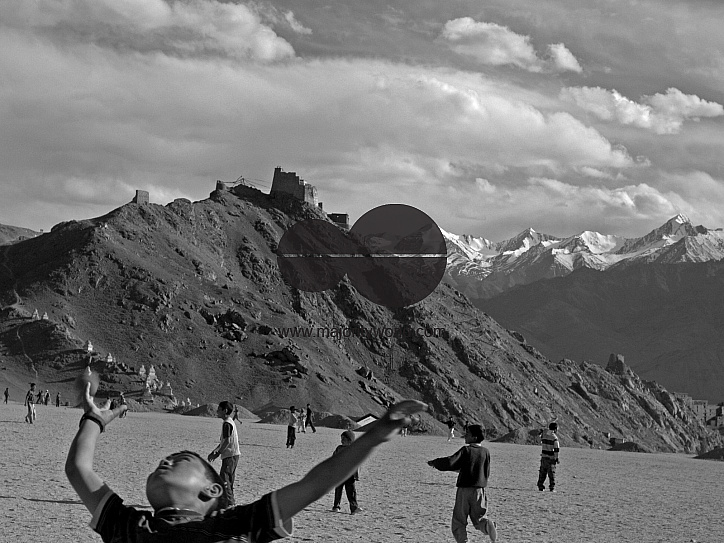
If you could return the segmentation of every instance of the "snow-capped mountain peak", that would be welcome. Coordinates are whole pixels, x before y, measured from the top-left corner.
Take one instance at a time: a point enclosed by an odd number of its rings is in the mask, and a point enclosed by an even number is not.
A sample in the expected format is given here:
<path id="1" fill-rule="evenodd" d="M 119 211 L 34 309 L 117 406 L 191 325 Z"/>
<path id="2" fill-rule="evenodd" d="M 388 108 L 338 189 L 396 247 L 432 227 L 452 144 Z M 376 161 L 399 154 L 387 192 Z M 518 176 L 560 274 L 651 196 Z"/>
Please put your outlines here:
<path id="1" fill-rule="evenodd" d="M 499 243 L 499 249 L 502 254 L 508 254 L 518 256 L 527 251 L 534 246 L 551 241 L 557 241 L 560 239 L 553 236 L 536 232 L 533 228 L 528 228 L 512 238 Z"/>
<path id="2" fill-rule="evenodd" d="M 448 243 L 448 274 L 459 289 L 474 298 L 488 298 L 517 285 L 531 283 L 541 279 L 567 275 L 576 269 L 585 267 L 602 271 L 614 266 L 626 266 L 638 263 L 659 263 L 699 262 L 724 258 L 724 230 L 710 230 L 702 226 L 694 226 L 685 215 L 679 214 L 642 237 L 629 239 L 588 230 L 564 239 L 536 232 L 531 227 L 510 239 L 495 243 L 481 237 L 461 236 L 445 232 Z"/>
<path id="3" fill-rule="evenodd" d="M 622 245 L 627 240 L 618 236 L 612 235 L 604 235 L 594 231 L 585 231 L 579 234 L 563 240 L 556 247 L 556 249 L 567 249 L 571 252 L 579 252 L 583 251 L 595 254 L 609 253 L 615 250 Z"/>

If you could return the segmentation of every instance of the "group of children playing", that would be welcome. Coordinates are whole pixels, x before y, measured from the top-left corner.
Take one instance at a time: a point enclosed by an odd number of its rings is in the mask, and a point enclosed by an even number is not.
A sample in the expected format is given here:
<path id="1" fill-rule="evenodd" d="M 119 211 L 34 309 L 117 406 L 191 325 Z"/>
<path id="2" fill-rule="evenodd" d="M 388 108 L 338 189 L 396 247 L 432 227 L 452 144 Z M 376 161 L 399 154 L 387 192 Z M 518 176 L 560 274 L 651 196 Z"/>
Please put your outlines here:
<path id="1" fill-rule="evenodd" d="M 357 440 L 353 431 L 345 431 L 333 455 L 316 466 L 299 481 L 269 493 L 247 505 L 235 505 L 233 490 L 235 471 L 240 456 L 237 430 L 231 417 L 234 407 L 230 402 L 220 402 L 216 415 L 223 419 L 220 443 L 205 459 L 192 451 L 181 451 L 164 458 L 147 478 L 146 496 L 154 512 L 141 511 L 124 503 L 92 468 L 97 439 L 107 425 L 127 410 L 126 404 L 111 408 L 108 401 L 101 409 L 94 403 L 88 384 L 83 399 L 84 413 L 68 454 L 65 471 L 70 483 L 92 516 L 91 526 L 106 543 L 133 542 L 177 542 L 181 543 L 239 541 L 263 543 L 291 535 L 294 515 L 335 488 L 333 511 L 339 513 L 343 488 L 346 492 L 352 514 L 359 512 L 355 484 L 358 479 L 358 468 L 376 447 L 391 439 L 410 423 L 410 416 L 426 409 L 426 404 L 415 400 L 405 400 L 393 406 Z M 429 460 L 428 465 L 442 471 L 458 471 L 457 489 L 451 527 L 456 543 L 468 542 L 466 526 L 469 518 L 474 528 L 489 536 L 492 542 L 497 540 L 497 525 L 487 517 L 488 507 L 486 489 L 490 472 L 490 453 L 483 445 L 484 427 L 472 423 L 465 428 L 465 445 L 451 456 Z M 555 470 L 549 470 L 550 460 L 557 462 L 558 442 L 552 423 L 551 434 L 545 436 L 539 489 L 548 474 L 553 491 Z M 219 457 L 223 460 L 219 474 L 210 463 Z"/>
<path id="2" fill-rule="evenodd" d="M 92 516 L 91 526 L 105 542 L 221 542 L 230 540 L 263 543 L 291 535 L 294 515 L 335 488 L 353 479 L 359 465 L 364 462 L 375 448 L 394 437 L 413 414 L 426 409 L 425 403 L 408 399 L 393 406 L 358 439 L 344 445 L 333 455 L 316 466 L 299 481 L 269 493 L 251 504 L 234 506 L 229 503 L 233 498 L 232 481 L 223 478 L 208 461 L 220 456 L 233 457 L 236 433 L 225 425 L 231 422 L 232 406 L 221 405 L 216 414 L 223 418 L 222 441 L 205 460 L 195 452 L 181 451 L 164 458 L 146 480 L 146 496 L 154 512 L 142 511 L 128 505 L 107 485 L 93 469 L 96 441 L 107 425 L 128 409 L 125 404 L 111 409 L 108 401 L 101 409 L 94 403 L 88 384 L 83 399 L 84 414 L 81 418 L 78 431 L 71 444 L 65 467 L 66 474 L 72 486 Z"/>
<path id="3" fill-rule="evenodd" d="M 288 418 L 287 435 L 286 448 L 293 448 L 296 441 L 296 434 L 300 432 L 306 433 L 306 427 L 311 427 L 313 433 L 316 433 L 316 428 L 313 422 L 313 412 L 309 403 L 306 405 L 306 412 L 293 406 L 289 408 L 290 413 Z"/>
<path id="4" fill-rule="evenodd" d="M 36 383 L 30 383 L 30 388 L 27 392 L 25 397 L 24 404 L 28 410 L 24 420 L 32 425 L 37 417 L 37 412 L 35 408 L 35 404 L 40 404 L 49 405 L 50 401 L 50 394 L 47 389 L 44 393 L 42 390 L 36 393 Z M 58 392 L 55 401 L 56 407 L 60 407 L 60 392 Z M 4 394 L 6 403 L 8 402 L 9 394 L 9 389 L 6 387 Z"/>

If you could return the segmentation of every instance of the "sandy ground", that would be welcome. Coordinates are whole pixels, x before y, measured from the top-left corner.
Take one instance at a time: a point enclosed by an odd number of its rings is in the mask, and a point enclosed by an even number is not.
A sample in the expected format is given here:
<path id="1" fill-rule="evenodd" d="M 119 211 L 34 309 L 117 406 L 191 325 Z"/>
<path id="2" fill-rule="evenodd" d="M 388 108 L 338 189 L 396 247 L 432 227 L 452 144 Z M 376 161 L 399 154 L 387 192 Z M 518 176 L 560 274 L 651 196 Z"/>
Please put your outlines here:
<path id="1" fill-rule="evenodd" d="M 591 542 L 680 542 L 721 543 L 724 539 L 724 463 L 696 460 L 684 455 L 655 455 L 563 448 L 556 494 L 536 490 L 539 447 L 486 443 L 491 452 L 490 517 L 498 522 L 500 542 L 572 543 Z M 455 474 L 435 471 L 424 463 L 427 459 L 452 454 L 463 442 L 448 443 L 444 437 L 399 437 L 378 450 L 362 469 L 358 492 L 362 513 L 354 516 L 331 512 L 332 496 L 326 496 L 295 517 L 295 532 L 290 541 L 322 542 L 453 542 L 449 527 L 455 491 Z M 44 541 L 80 543 L 101 541 L 88 527 L 90 516 L 66 480 L 62 466 L 81 413 L 78 409 L 39 406 L 36 425 L 24 424 L 25 407 L 13 402 L 0 408 L 0 541 L 18 543 Z M 130 413 L 127 418 L 115 421 L 100 438 L 95 469 L 128 504 L 147 507 L 144 491 L 145 479 L 163 456 L 186 448 L 207 454 L 218 440 L 221 422 L 215 419 L 148 413 Z M 299 479 L 314 465 L 332 453 L 339 440 L 339 430 L 320 428 L 317 433 L 300 434 L 295 449 L 284 448 L 286 427 L 244 421 L 239 433 L 243 457 L 237 470 L 235 490 L 238 504 L 254 500 L 267 492 Z M 489 541 L 487 537 L 471 529 L 470 541 Z M 343 497 L 343 513 L 350 511 Z"/>

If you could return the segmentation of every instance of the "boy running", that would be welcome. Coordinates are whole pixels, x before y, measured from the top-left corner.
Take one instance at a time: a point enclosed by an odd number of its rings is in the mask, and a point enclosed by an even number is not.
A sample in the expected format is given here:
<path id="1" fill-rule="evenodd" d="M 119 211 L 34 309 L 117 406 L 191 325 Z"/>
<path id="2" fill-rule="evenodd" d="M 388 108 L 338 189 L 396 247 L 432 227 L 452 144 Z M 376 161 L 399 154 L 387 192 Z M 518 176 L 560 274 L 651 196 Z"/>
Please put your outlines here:
<path id="1" fill-rule="evenodd" d="M 487 518 L 487 511 L 488 507 L 486 491 L 490 470 L 490 455 L 488 449 L 482 446 L 484 435 L 482 426 L 475 424 L 467 426 L 464 437 L 466 445 L 449 457 L 443 457 L 428 461 L 429 465 L 441 471 L 458 471 L 456 497 L 451 525 L 453 535 L 457 543 L 466 543 L 468 539 L 466 525 L 469 516 L 475 529 L 489 535 L 491 541 L 497 541 L 497 529 L 495 523 Z"/>

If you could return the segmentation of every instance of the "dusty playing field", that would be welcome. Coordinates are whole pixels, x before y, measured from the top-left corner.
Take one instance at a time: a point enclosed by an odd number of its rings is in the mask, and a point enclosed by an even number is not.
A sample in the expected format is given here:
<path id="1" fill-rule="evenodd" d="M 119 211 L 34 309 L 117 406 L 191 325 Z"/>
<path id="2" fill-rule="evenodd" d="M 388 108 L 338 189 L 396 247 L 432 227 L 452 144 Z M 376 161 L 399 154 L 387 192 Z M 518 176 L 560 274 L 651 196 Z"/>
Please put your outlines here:
<path id="1" fill-rule="evenodd" d="M 490 515 L 499 525 L 499 542 L 573 543 L 594 542 L 675 542 L 721 543 L 724 539 L 724 463 L 695 460 L 684 455 L 652 455 L 563 448 L 556 494 L 536 490 L 539 447 L 486 443 L 492 456 Z M 295 517 L 295 533 L 291 541 L 324 542 L 453 542 L 449 526 L 455 490 L 455 474 L 438 472 L 424 464 L 427 459 L 452 454 L 463 442 L 447 443 L 444 437 L 412 437 L 396 439 L 379 449 L 362 469 L 358 491 L 362 513 L 354 516 L 331 512 L 331 494 Z M 32 426 L 23 422 L 25 407 L 13 404 L 0 406 L 0 542 L 22 543 L 43 541 L 79 543 L 101 541 L 87 526 L 90 517 L 65 478 L 63 467 L 67 450 L 82 412 L 75 409 L 38 406 L 38 421 Z M 164 455 L 186 448 L 207 454 L 217 442 L 221 423 L 216 419 L 133 412 L 127 418 L 113 422 L 98 443 L 96 470 L 129 505 L 145 506 L 145 479 Z M 244 422 L 239 432 L 243 456 L 238 468 L 235 489 L 238 503 L 254 500 L 268 491 L 297 480 L 336 448 L 340 431 L 325 428 L 299 435 L 295 449 L 285 449 L 286 427 Z M 470 541 L 489 541 L 471 529 Z M 345 497 L 342 510 L 348 512 Z"/>

